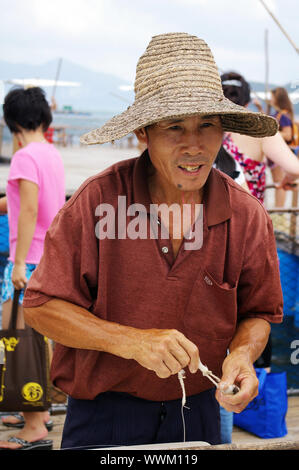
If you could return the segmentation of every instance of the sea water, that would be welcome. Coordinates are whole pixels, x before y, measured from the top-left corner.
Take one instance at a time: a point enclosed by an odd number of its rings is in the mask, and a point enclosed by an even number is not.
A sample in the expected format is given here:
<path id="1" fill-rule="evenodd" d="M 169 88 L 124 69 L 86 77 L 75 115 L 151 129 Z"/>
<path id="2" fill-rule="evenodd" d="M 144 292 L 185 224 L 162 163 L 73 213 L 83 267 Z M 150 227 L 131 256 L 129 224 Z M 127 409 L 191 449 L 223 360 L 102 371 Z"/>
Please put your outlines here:
<path id="1" fill-rule="evenodd" d="M 115 113 L 112 111 L 94 111 L 96 112 L 80 113 L 53 113 L 53 120 L 50 126 L 59 127 L 64 128 L 67 138 L 68 144 L 78 145 L 79 139 L 81 135 L 93 129 L 100 127 L 117 113 Z M 11 141 L 11 135 L 6 125 L 3 130 L 3 141 Z"/>

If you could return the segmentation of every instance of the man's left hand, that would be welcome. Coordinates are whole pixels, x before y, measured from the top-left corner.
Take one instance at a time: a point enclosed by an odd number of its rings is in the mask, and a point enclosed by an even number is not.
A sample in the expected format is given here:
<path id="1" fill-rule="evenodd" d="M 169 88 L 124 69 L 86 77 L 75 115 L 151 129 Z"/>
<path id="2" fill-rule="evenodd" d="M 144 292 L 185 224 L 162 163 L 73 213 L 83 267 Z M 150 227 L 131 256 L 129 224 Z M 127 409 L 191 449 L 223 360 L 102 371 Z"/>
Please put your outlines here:
<path id="1" fill-rule="evenodd" d="M 253 366 L 248 359 L 246 355 L 243 355 L 237 352 L 233 352 L 227 356 L 223 363 L 223 375 L 219 385 L 220 389 L 217 389 L 216 394 L 216 398 L 221 406 L 228 411 L 239 413 L 258 395 L 258 380 Z M 221 392 L 221 388 L 232 384 L 235 384 L 239 386 L 240 390 L 236 395 L 228 395 Z"/>

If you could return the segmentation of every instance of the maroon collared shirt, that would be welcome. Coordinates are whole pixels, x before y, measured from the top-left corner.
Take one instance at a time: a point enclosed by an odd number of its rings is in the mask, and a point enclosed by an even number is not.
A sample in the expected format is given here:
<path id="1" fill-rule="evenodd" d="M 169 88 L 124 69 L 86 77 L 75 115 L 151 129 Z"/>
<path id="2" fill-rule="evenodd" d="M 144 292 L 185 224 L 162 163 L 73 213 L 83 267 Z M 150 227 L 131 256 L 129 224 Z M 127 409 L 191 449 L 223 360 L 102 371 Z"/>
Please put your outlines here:
<path id="1" fill-rule="evenodd" d="M 125 196 L 127 207 L 135 203 L 144 208 L 144 218 L 152 219 L 149 212 L 151 202 L 147 185 L 148 155 L 146 151 L 141 157 L 119 162 L 97 175 L 88 179 L 58 213 L 46 235 L 43 258 L 29 281 L 24 301 L 24 307 L 38 306 L 53 298 L 59 298 L 83 307 L 102 319 L 142 329 L 151 328 L 177 329 L 198 346 L 202 363 L 220 377 L 221 367 L 238 322 L 244 318 L 260 318 L 276 323 L 282 322 L 282 297 L 276 248 L 271 219 L 259 201 L 243 189 L 230 178 L 217 170 L 212 168 L 204 188 L 203 243 L 201 249 L 185 250 L 182 244 L 175 259 L 170 239 L 157 238 L 131 239 L 122 235 L 117 238 L 117 229 L 121 222 L 118 206 L 119 196 Z M 124 392 L 149 400 L 169 400 L 181 398 L 182 393 L 177 375 L 164 379 L 158 378 L 154 372 L 146 369 L 133 360 L 127 360 L 108 353 L 89 350 L 79 350 L 56 344 L 52 364 L 51 377 L 55 385 L 74 398 L 92 399 L 101 392 L 110 391 Z M 113 206 L 117 218 L 116 238 L 99 239 L 96 235 L 96 228 L 99 218 L 97 207 L 103 203 Z M 211 388 L 211 383 L 199 373 L 190 374 L 186 367 L 185 387 L 188 396 Z M 133 218 L 127 216 L 125 227 Z"/>

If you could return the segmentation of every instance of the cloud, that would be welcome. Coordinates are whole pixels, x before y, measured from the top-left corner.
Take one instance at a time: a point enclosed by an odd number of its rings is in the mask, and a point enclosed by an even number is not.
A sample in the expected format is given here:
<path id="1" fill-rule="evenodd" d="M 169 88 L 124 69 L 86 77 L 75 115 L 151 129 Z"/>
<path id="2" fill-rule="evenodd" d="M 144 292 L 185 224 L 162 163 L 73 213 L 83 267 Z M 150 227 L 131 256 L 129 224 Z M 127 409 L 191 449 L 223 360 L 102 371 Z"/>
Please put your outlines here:
<path id="1" fill-rule="evenodd" d="M 224 14 L 224 13 L 242 17 L 246 16 L 258 20 L 264 20 L 269 15 L 265 8 L 259 0 L 210 0 L 172 0 L 172 3 L 178 5 L 178 6 L 187 8 L 191 6 L 195 9 L 211 13 L 215 16 Z M 277 11 L 277 0 L 264 0 L 269 9 L 275 14 Z"/>
<path id="2" fill-rule="evenodd" d="M 34 30 L 44 31 L 56 34 L 58 31 L 63 36 L 88 34 L 90 29 L 90 25 L 95 23 L 96 19 L 103 17 L 104 6 L 102 0 L 90 0 L 87 2 L 83 0 L 53 0 L 49 1 L 39 0 L 31 0 L 31 14 L 32 14 L 35 26 Z"/>

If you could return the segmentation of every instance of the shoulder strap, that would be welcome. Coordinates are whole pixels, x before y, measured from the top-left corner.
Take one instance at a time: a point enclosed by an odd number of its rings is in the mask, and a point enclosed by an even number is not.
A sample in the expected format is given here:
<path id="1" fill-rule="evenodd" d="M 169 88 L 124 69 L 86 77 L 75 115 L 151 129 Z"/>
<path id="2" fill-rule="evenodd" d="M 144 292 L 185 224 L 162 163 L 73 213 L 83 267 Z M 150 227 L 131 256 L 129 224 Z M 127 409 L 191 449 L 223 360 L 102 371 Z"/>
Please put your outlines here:
<path id="1" fill-rule="evenodd" d="M 11 316 L 9 327 L 9 329 L 11 329 L 15 330 L 16 328 L 18 312 L 19 299 L 21 291 L 22 290 L 16 290 L 15 288 L 14 292 L 13 301 L 12 307 Z"/>

